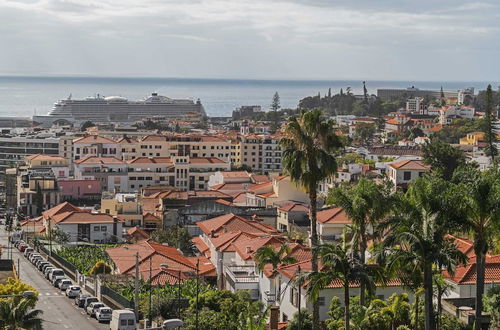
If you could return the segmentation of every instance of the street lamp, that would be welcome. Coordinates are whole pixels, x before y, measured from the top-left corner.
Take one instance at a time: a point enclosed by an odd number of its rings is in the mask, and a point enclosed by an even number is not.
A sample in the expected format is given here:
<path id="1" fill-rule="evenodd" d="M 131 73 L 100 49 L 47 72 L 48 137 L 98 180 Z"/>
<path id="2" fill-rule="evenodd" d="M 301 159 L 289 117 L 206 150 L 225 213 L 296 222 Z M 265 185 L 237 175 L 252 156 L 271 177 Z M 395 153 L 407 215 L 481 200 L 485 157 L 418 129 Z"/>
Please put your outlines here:
<path id="1" fill-rule="evenodd" d="M 35 296 L 35 292 L 33 291 L 25 291 L 21 294 L 7 295 L 0 295 L 0 298 L 4 298 L 19 297 L 30 297 Z"/>
<path id="2" fill-rule="evenodd" d="M 180 312 L 181 308 L 180 308 L 181 290 L 181 282 L 180 284 L 181 278 L 181 271 L 179 268 L 178 273 L 178 277 L 177 282 L 178 286 L 177 299 L 177 310 L 178 316 L 180 319 Z M 160 266 L 168 269 L 170 267 L 166 264 L 161 264 Z"/>

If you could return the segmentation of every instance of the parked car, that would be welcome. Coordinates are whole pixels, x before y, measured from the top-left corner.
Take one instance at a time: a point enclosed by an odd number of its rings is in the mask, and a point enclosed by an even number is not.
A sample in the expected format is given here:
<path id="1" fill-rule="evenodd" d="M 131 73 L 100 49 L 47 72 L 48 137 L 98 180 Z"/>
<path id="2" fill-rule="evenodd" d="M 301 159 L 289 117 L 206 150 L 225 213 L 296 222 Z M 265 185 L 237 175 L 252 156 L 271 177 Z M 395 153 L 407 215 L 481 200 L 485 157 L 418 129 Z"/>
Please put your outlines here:
<path id="1" fill-rule="evenodd" d="M 37 268 L 41 271 L 43 268 L 43 266 L 51 264 L 49 262 L 44 260 L 45 261 L 43 261 L 39 263 L 38 262 Z"/>
<path id="2" fill-rule="evenodd" d="M 105 305 L 101 302 L 97 301 L 99 302 L 94 302 L 89 304 L 86 308 L 86 313 L 92 317 L 94 316 L 97 309 L 101 307 L 105 307 Z"/>
<path id="3" fill-rule="evenodd" d="M 80 287 L 75 285 L 70 285 L 66 290 L 66 291 L 65 295 L 70 298 L 74 298 L 78 297 L 81 293 L 81 289 Z"/>
<path id="4" fill-rule="evenodd" d="M 73 285 L 72 281 L 69 279 L 64 279 L 59 282 L 58 286 L 60 290 L 65 291 L 71 286 Z"/>
<path id="5" fill-rule="evenodd" d="M 29 253 L 34 251 L 33 248 L 26 248 L 24 251 L 24 255 L 25 257 L 29 257 Z"/>
<path id="6" fill-rule="evenodd" d="M 36 260 L 34 264 L 36 268 L 37 267 L 38 268 L 41 263 L 46 262 L 48 262 L 43 258 L 38 258 L 40 259 Z"/>
<path id="7" fill-rule="evenodd" d="M 24 252 L 29 246 L 27 244 L 23 244 L 19 246 L 19 250 L 20 252 Z"/>
<path id="8" fill-rule="evenodd" d="M 112 315 L 112 309 L 106 306 L 102 307 L 100 307 L 95 313 L 95 317 L 98 321 L 99 322 L 107 322 L 111 321 Z"/>
<path id="9" fill-rule="evenodd" d="M 54 267 L 51 263 L 47 262 L 47 264 L 43 265 L 41 268 L 42 273 L 44 274 L 46 269 L 49 267 Z"/>
<path id="10" fill-rule="evenodd" d="M 44 275 L 47 280 L 49 277 L 50 272 L 54 269 L 56 268 L 52 265 L 50 266 L 48 266 L 44 271 Z"/>
<path id="11" fill-rule="evenodd" d="M 63 275 L 57 275 L 52 277 L 52 281 L 51 282 L 54 287 L 59 287 L 59 283 L 63 280 L 64 280 L 67 278 Z"/>
<path id="12" fill-rule="evenodd" d="M 37 253 L 33 253 L 29 256 L 28 260 L 33 263 L 34 263 L 35 260 L 43 257 L 39 254 Z"/>
<path id="13" fill-rule="evenodd" d="M 75 299 L 75 305 L 77 305 L 79 307 L 83 307 L 85 300 L 87 297 L 91 297 L 90 294 L 82 293 L 80 293 Z"/>
<path id="14" fill-rule="evenodd" d="M 112 318 L 110 324 L 110 330 L 136 330 L 136 321 L 134 312 L 129 310 L 114 310 L 112 313 Z"/>
<path id="15" fill-rule="evenodd" d="M 52 282 L 54 276 L 65 276 L 65 274 L 63 270 L 59 268 L 54 268 L 56 269 L 52 269 L 49 273 L 48 279 Z"/>
<path id="16" fill-rule="evenodd" d="M 94 302 L 98 302 L 99 301 L 97 297 L 90 296 L 90 297 L 85 298 L 84 305 L 83 303 L 83 307 L 86 311 L 86 309 L 90 304 Z"/>

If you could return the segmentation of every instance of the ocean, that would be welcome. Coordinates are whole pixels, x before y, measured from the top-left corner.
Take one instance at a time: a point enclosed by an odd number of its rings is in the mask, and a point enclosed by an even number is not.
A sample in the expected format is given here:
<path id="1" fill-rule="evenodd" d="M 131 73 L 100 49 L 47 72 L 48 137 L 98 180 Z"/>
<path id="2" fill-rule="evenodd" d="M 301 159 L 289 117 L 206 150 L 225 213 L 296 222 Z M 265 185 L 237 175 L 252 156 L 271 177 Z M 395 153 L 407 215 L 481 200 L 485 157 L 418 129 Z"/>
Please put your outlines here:
<path id="1" fill-rule="evenodd" d="M 261 105 L 264 110 L 268 109 L 275 91 L 279 93 L 282 108 L 295 108 L 299 100 L 307 96 L 326 93 L 330 87 L 333 93 L 337 93 L 340 89 L 350 87 L 355 94 L 362 94 L 362 81 L 346 80 L 256 80 L 232 79 L 198 79 L 176 78 L 116 78 L 94 77 L 18 77 L 0 76 L 0 116 L 32 116 L 33 114 L 44 115 L 50 111 L 54 103 L 71 95 L 73 99 L 82 98 L 99 94 L 106 96 L 116 95 L 125 97 L 131 100 L 145 98 L 153 92 L 172 98 L 181 98 L 200 99 L 206 111 L 209 116 L 230 116 L 234 109 L 243 105 Z M 422 89 L 440 89 L 442 85 L 445 90 L 456 90 L 467 87 L 474 87 L 478 90 L 486 88 L 488 82 L 452 82 L 366 81 L 367 88 L 370 94 L 376 94 L 377 88 L 404 88 L 412 86 Z M 497 87 L 499 83 L 492 83 L 493 88 Z"/>

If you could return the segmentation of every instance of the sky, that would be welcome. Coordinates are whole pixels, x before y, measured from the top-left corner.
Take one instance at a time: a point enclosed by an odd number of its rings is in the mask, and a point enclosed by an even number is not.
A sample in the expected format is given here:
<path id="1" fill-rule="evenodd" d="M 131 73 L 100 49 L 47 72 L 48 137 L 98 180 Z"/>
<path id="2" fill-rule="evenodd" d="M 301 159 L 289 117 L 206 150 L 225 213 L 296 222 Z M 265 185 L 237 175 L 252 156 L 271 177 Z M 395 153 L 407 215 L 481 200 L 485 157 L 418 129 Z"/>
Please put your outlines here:
<path id="1" fill-rule="evenodd" d="M 0 75 L 66 75 L 148 77 L 281 79 L 314 79 L 337 80 L 345 79 L 451 81 L 482 81 L 497 80 L 500 75 L 500 0 L 350 0 L 78 0 L 0 0 Z"/>

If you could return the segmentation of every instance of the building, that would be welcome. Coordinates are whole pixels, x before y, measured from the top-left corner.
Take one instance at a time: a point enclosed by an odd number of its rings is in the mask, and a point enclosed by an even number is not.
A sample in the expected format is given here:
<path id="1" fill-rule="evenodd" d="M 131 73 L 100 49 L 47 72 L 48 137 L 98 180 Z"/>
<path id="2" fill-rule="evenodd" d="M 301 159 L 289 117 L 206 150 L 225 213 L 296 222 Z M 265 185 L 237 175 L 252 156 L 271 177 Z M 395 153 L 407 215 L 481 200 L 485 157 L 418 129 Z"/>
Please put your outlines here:
<path id="1" fill-rule="evenodd" d="M 115 191 L 126 192 L 129 188 L 128 181 L 127 164 L 118 158 L 112 157 L 89 156 L 83 159 L 76 160 L 74 163 L 74 170 L 75 174 L 74 176 L 76 180 L 99 180 L 101 183 L 101 187 L 102 191 Z"/>
<path id="2" fill-rule="evenodd" d="M 405 89 L 377 89 L 377 97 L 384 101 L 388 101 L 397 99 L 408 98 L 420 97 L 441 98 L 441 90 L 422 90 L 413 86 Z M 458 98 L 458 91 L 443 91 L 445 98 Z"/>
<path id="3" fill-rule="evenodd" d="M 67 202 L 55 206 L 42 213 L 43 221 L 45 229 L 48 233 L 52 229 L 56 228 L 67 234 L 70 242 L 76 242 L 83 241 L 96 243 L 121 242 L 123 237 L 122 226 L 122 220 L 109 214 L 97 213 L 91 213 L 83 210 Z"/>
<path id="4" fill-rule="evenodd" d="M 461 138 L 460 137 L 459 144 L 462 145 L 467 145 L 478 146 L 482 143 L 486 144 L 485 143 L 484 138 L 485 140 L 485 136 L 484 132 L 470 132 L 472 133 L 468 133 L 465 137 Z"/>
<path id="5" fill-rule="evenodd" d="M 407 99 L 406 104 L 406 110 L 409 114 L 410 113 L 424 114 L 424 98 L 420 97 L 413 97 L 415 98 L 411 98 Z"/>
<path id="6" fill-rule="evenodd" d="M 123 224 L 128 227 L 143 226 L 143 216 L 142 209 L 138 194 L 128 193 L 106 193 L 102 195 L 100 212 L 103 213 L 118 217 L 123 220 Z"/>
<path id="7" fill-rule="evenodd" d="M 352 220 L 350 219 L 342 208 L 329 208 L 318 211 L 317 216 L 317 228 L 318 234 L 320 241 L 324 243 L 329 242 L 338 241 L 342 239 L 342 235 L 344 230 L 346 226 L 352 224 Z"/>
<path id="8" fill-rule="evenodd" d="M 388 175 L 395 188 L 401 188 L 406 189 L 410 183 L 420 177 L 425 173 L 430 171 L 430 166 L 426 165 L 420 160 L 413 160 L 405 160 L 389 164 L 388 169 Z"/>
<path id="9" fill-rule="evenodd" d="M 0 137 L 0 171 L 4 172 L 6 168 L 13 167 L 23 163 L 26 157 L 27 156 L 39 154 L 59 156 L 59 139 L 54 138 L 18 137 Z"/>
<path id="10" fill-rule="evenodd" d="M 121 149 L 119 143 L 111 139 L 95 135 L 89 135 L 73 140 L 73 156 L 75 161 L 89 157 L 115 157 L 121 160 Z"/>
<path id="11" fill-rule="evenodd" d="M 443 106 L 439 111 L 439 125 L 447 125 L 452 124 L 453 120 L 462 118 L 467 119 L 473 119 L 475 115 L 475 108 L 468 106 Z"/>
<path id="12" fill-rule="evenodd" d="M 292 232 L 293 230 L 297 230 L 297 226 L 304 227 L 310 225 L 309 214 L 309 207 L 301 203 L 294 202 L 290 202 L 278 207 L 277 226 L 278 230 L 282 232 Z"/>

